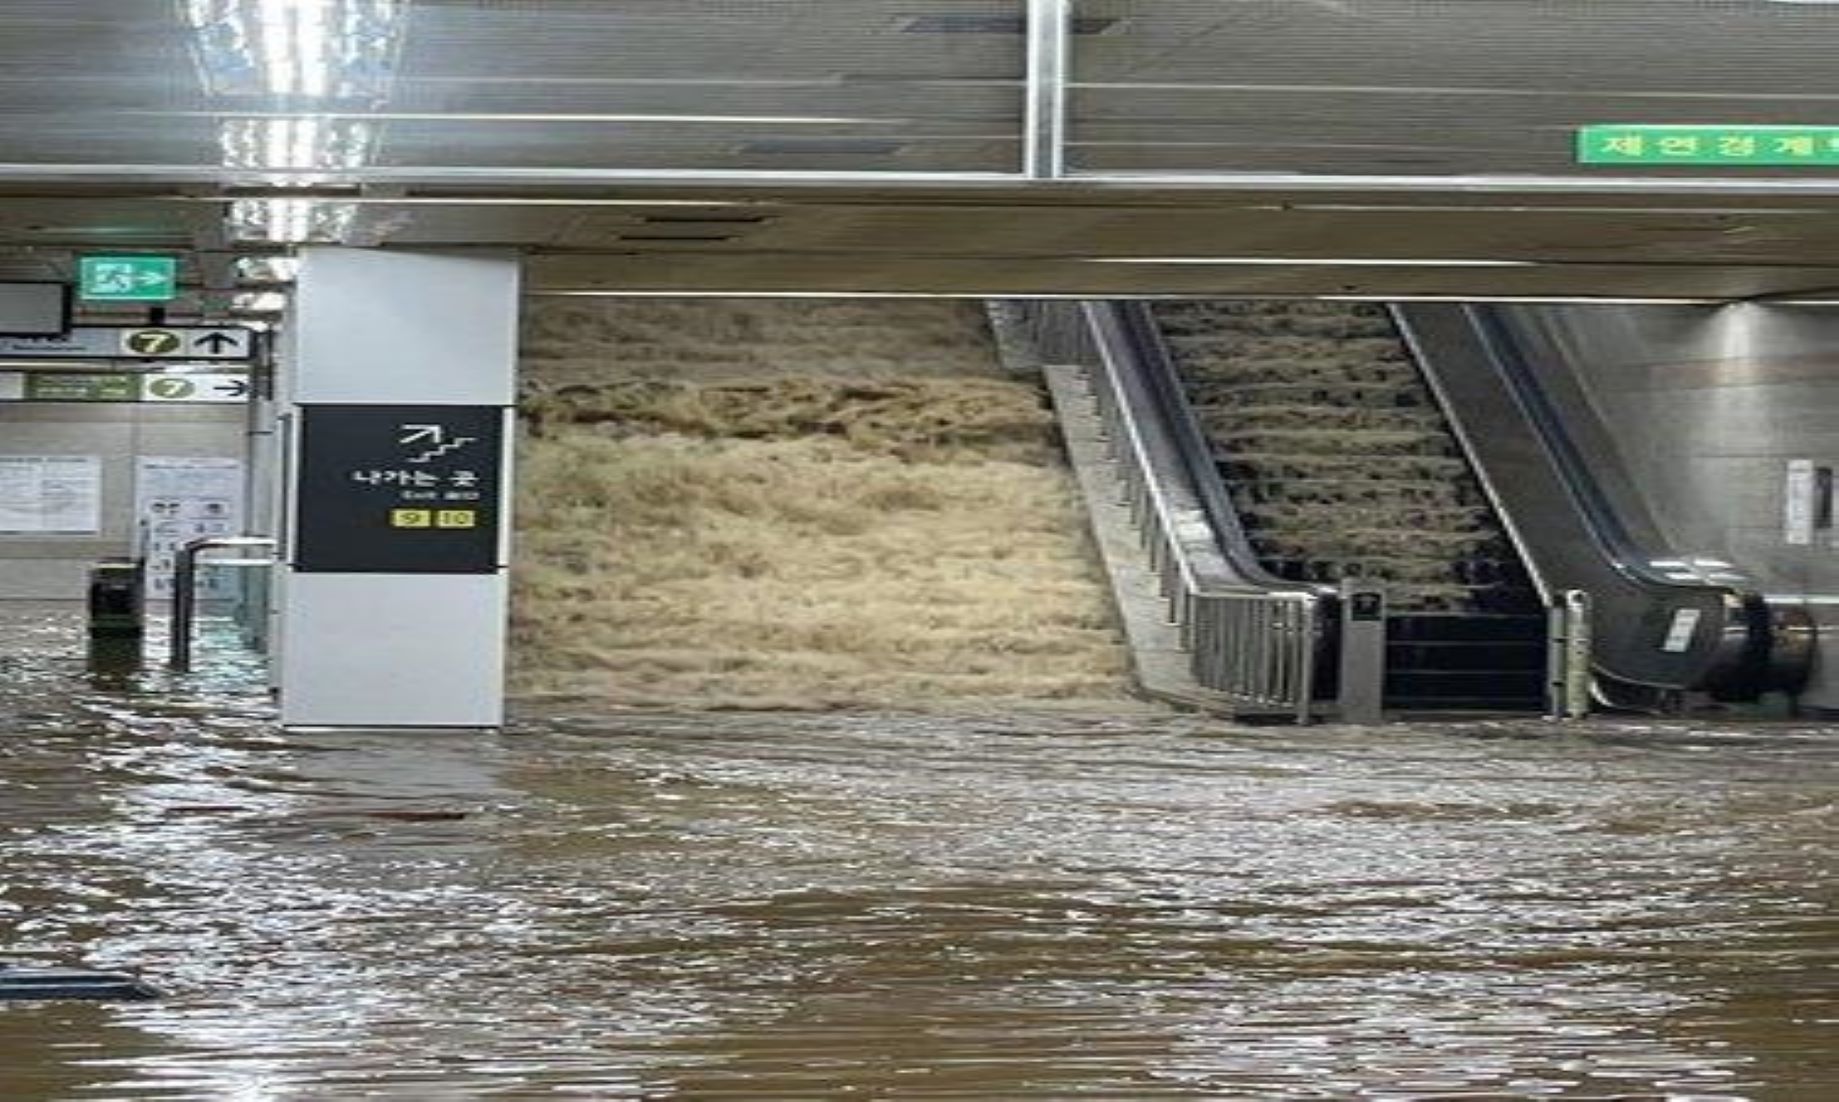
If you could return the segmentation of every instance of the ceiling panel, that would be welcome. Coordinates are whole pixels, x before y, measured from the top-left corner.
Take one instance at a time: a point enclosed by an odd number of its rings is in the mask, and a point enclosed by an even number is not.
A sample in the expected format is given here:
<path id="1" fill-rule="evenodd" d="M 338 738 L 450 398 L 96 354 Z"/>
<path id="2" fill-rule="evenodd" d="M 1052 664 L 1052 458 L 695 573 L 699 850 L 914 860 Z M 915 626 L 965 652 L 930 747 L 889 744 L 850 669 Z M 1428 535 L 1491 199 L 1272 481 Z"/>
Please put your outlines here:
<path id="1" fill-rule="evenodd" d="M 504 3 L 409 0 L 383 95 L 360 102 L 304 102 L 244 94 L 210 94 L 210 62 L 174 0 L 27 0 L 0 5 L 0 164 L 222 168 L 226 183 L 249 182 L 224 166 L 217 129 L 224 120 L 292 113 L 368 119 L 380 129 L 364 163 L 395 167 L 638 168 L 691 169 L 1013 171 L 1017 166 L 1022 105 L 1022 0 L 929 0 L 919 5 L 881 0 L 526 0 Z M 993 33 L 915 33 L 916 13 L 997 21 Z"/>
<path id="2" fill-rule="evenodd" d="M 1076 41 L 1072 164 L 1086 170 L 1448 174 L 1601 172 L 1572 164 L 1573 132 L 1580 125 L 1611 122 L 1832 124 L 1839 105 L 1839 69 L 1830 60 L 1839 36 L 1839 6 L 1761 0 L 1085 0 L 1079 11 L 1120 18 L 1119 32 Z M 1774 174 L 1839 174 L 1839 169 L 1786 169 Z M 1657 173 L 1706 175 L 1703 169 L 1662 168 Z"/>
<path id="3" fill-rule="evenodd" d="M 326 104 L 208 93 L 199 54 L 173 0 L 12 0 L 0 5 L 0 260 L 28 267 L 66 263 L 72 251 L 112 248 L 219 250 L 226 186 L 297 197 L 247 166 L 227 166 L 220 130 L 228 121 L 326 115 L 365 129 L 360 165 L 388 172 L 390 187 L 360 192 L 335 171 L 318 181 L 324 202 L 364 201 L 350 243 L 447 248 L 496 244 L 531 249 L 543 285 L 669 290 L 1165 293 L 1512 293 L 1750 295 L 1839 285 L 1839 220 L 1821 197 L 1773 188 L 1782 177 L 1839 183 L 1839 174 L 1810 169 L 1731 172 L 1724 179 L 1757 187 L 1748 200 L 1663 193 L 1625 184 L 1613 198 L 1502 190 L 1519 174 L 1583 175 L 1569 163 L 1573 127 L 1583 122 L 1831 123 L 1839 118 L 1839 6 L 1728 0 L 1079 0 L 1074 75 L 1071 160 L 1078 169 L 1398 176 L 1396 190 L 1190 190 L 1081 180 L 845 190 L 743 181 L 718 192 L 675 182 L 672 172 L 1008 172 L 1019 162 L 1023 66 L 1019 0 L 415 0 L 377 98 Z M 1527 267 L 1097 264 L 1092 259 L 1180 257 L 1495 259 Z M 115 183 L 84 189 L 39 166 L 89 165 Z M 655 172 L 643 185 L 563 177 L 564 169 Z M 1482 200 L 1453 175 L 1496 174 L 1494 195 Z M 187 269 L 194 286 L 226 263 L 220 256 Z M 450 169 L 484 174 L 463 193 Z"/>
<path id="4" fill-rule="evenodd" d="M 249 182 L 221 165 L 219 120 L 277 111 L 334 111 L 373 118 L 380 130 L 365 163 L 399 169 L 569 169 L 994 172 L 1018 166 L 1024 65 L 1018 0 L 411 0 L 386 89 L 374 102 L 313 105 L 207 94 L 200 52 L 175 0 L 16 0 L 0 6 L 0 163 L 219 167 L 226 182 Z M 1591 173 L 1571 165 L 1572 130 L 1584 122 L 1832 123 L 1839 106 L 1839 69 L 1829 59 L 1839 35 L 1839 5 L 1742 0 L 1077 0 L 1075 12 L 1102 32 L 1075 35 L 1071 164 L 1086 171 L 1450 175 Z M 1830 169 L 1788 169 L 1773 174 L 1838 178 Z M 1659 177 L 1705 169 L 1643 169 Z"/>

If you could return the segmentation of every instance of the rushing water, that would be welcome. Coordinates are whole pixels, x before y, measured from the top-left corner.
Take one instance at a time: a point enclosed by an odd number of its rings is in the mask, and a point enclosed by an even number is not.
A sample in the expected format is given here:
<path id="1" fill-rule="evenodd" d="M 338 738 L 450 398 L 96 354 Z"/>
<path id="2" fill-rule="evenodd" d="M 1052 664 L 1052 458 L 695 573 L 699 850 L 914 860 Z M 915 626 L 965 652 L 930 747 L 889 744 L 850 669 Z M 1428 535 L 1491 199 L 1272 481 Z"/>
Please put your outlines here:
<path id="1" fill-rule="evenodd" d="M 0 1004 L 0 1099 L 616 1098 L 1379 1098 L 1822 1099 L 1839 1097 L 1831 836 L 1839 761 L 1831 728 L 1615 724 L 1563 730 L 1534 723 L 1350 730 L 1244 729 L 1160 714 L 929 716 L 868 714 L 528 715 L 504 736 L 281 737 L 227 665 L 190 681 L 86 679 L 62 622 L 13 614 L 0 625 L 0 950 L 19 959 L 129 968 L 168 992 L 148 1004 Z"/>
<path id="2" fill-rule="evenodd" d="M 1153 311 L 1204 431 L 1221 455 L 1221 471 L 1261 558 L 1280 577 L 1333 584 L 1347 577 L 1383 581 L 1395 608 L 1536 611 L 1541 607 L 1459 445 L 1383 308 L 1341 303 L 1224 300 L 1158 303 Z"/>

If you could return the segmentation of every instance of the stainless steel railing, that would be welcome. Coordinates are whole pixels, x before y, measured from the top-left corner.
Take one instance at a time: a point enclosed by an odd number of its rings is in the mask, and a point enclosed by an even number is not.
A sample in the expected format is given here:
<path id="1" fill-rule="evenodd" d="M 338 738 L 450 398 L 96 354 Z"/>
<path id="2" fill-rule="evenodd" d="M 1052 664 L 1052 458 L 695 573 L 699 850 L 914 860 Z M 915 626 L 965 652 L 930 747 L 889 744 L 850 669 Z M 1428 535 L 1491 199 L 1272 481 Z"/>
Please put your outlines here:
<path id="1" fill-rule="evenodd" d="M 1315 591 L 1247 586 L 1234 571 L 1174 443 L 1162 430 L 1124 351 L 1099 335 L 1107 332 L 1103 303 L 1035 301 L 1008 305 L 1008 313 L 1042 362 L 1084 368 L 1123 496 L 1190 663 L 1195 682 L 1235 702 L 1262 710 L 1293 713 L 1298 723 L 1308 723 L 1315 713 L 1319 655 L 1327 632 L 1328 603 Z"/>
<path id="2" fill-rule="evenodd" d="M 191 669 L 194 649 L 194 629 L 197 612 L 196 580 L 200 556 L 211 550 L 243 548 L 254 549 L 274 549 L 276 540 L 266 537 L 211 537 L 188 542 L 175 555 L 174 586 L 169 633 L 169 666 L 183 672 Z M 212 560 L 212 566 L 267 567 L 275 563 L 271 557 L 228 560 Z"/>
<path id="3" fill-rule="evenodd" d="M 1555 594 L 1548 609 L 1547 714 L 1550 719 L 1564 720 L 1585 718 L 1590 712 L 1593 704 L 1592 637 L 1592 604 L 1589 593 L 1571 588 Z"/>

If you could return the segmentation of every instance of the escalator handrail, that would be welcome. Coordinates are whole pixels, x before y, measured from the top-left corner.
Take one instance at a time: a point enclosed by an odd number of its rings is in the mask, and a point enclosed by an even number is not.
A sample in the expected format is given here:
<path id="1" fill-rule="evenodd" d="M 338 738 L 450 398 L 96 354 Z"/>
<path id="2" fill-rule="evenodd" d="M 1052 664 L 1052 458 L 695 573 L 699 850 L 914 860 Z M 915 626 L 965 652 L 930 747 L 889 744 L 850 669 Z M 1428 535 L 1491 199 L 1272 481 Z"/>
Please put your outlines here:
<path id="1" fill-rule="evenodd" d="M 1735 587 L 1669 577 L 1652 566 L 1652 558 L 1634 540 L 1552 400 L 1529 367 L 1526 354 L 1496 314 L 1473 306 L 1464 306 L 1484 348 L 1555 465 L 1597 544 L 1617 570 L 1645 586 L 1704 590 L 1739 595 Z"/>
<path id="2" fill-rule="evenodd" d="M 1120 373 L 1139 401 L 1147 404 L 1180 468 L 1181 476 L 1205 514 L 1215 538 L 1218 552 L 1232 568 L 1235 588 L 1268 591 L 1311 592 L 1328 601 L 1339 596 L 1333 587 L 1279 578 L 1262 564 L 1225 486 L 1208 440 L 1188 399 L 1175 364 L 1147 303 L 1133 301 L 1085 303 L 1091 328 L 1104 353 L 1128 355 L 1133 370 Z"/>
<path id="3" fill-rule="evenodd" d="M 1196 686 L 1258 711 L 1291 715 L 1301 724 L 1317 715 L 1323 663 L 1331 649 L 1340 602 L 1313 587 L 1284 582 L 1274 585 L 1256 584 L 1234 566 L 1227 543 L 1196 488 L 1199 474 L 1218 475 L 1170 432 L 1165 400 L 1171 396 L 1146 382 L 1139 345 L 1110 303 L 1007 303 L 1006 322 L 1020 323 L 1022 343 L 1031 345 L 1041 367 L 1073 365 L 1085 376 L 1130 514 L 1150 573 L 1159 578 L 1169 624 L 1175 628 Z"/>

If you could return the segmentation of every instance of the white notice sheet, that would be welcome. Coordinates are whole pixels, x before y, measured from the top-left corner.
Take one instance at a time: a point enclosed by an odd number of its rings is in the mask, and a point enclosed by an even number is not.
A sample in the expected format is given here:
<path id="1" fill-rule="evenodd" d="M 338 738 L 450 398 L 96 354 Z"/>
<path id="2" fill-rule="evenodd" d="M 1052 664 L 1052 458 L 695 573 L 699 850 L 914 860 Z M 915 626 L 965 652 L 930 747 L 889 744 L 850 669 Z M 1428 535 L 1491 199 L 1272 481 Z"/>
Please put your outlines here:
<path id="1" fill-rule="evenodd" d="M 98 456 L 0 456 L 0 534 L 95 536 L 100 531 L 101 509 L 102 462 Z"/>
<path id="2" fill-rule="evenodd" d="M 240 529 L 243 488 L 243 464 L 239 459 L 224 457 L 170 457 L 142 456 L 137 463 L 136 512 L 141 531 L 141 552 L 146 556 L 148 595 L 159 599 L 171 596 L 174 561 L 179 548 L 199 538 L 236 535 Z M 202 597 L 223 596 L 230 592 L 231 578 L 224 571 L 203 571 L 198 592 Z"/>

